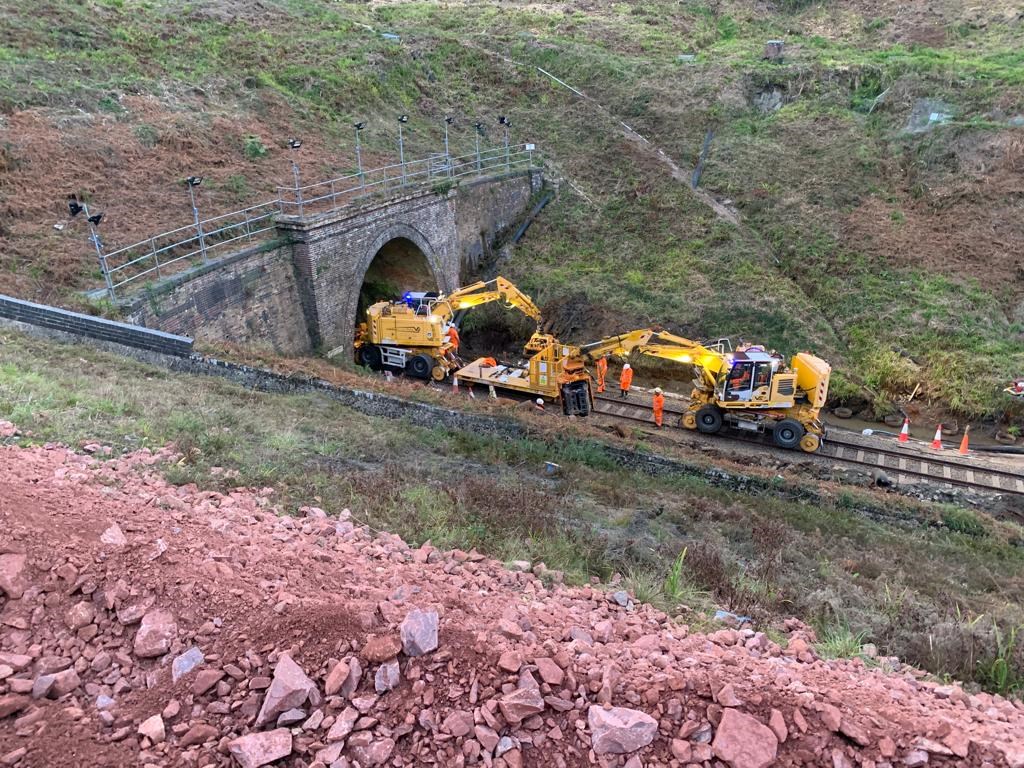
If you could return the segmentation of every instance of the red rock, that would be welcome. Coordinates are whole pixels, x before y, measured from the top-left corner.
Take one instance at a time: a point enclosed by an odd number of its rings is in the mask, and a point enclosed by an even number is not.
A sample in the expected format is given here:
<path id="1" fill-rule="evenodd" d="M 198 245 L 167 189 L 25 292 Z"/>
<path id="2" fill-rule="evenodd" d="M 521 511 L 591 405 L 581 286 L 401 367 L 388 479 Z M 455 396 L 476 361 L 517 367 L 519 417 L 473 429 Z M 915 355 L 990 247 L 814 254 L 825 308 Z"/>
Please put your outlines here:
<path id="1" fill-rule="evenodd" d="M 539 674 L 544 682 L 554 687 L 560 686 L 563 681 L 565 673 L 553 659 L 545 657 L 539 657 L 534 659 Z"/>
<path id="2" fill-rule="evenodd" d="M 257 727 L 276 720 L 279 715 L 288 710 L 300 707 L 312 693 L 319 694 L 316 685 L 292 659 L 289 655 L 285 654 L 279 658 L 272 681 L 256 721 Z"/>
<path id="3" fill-rule="evenodd" d="M 238 762 L 242 768 L 259 768 L 291 754 L 292 750 L 292 736 L 289 730 L 285 728 L 281 728 L 267 732 L 253 733 L 242 736 L 228 743 L 228 749 L 230 753 Z"/>
<path id="4" fill-rule="evenodd" d="M 809 727 L 809 726 L 800 708 L 798 707 L 793 710 L 793 722 L 802 733 L 806 733 Z"/>
<path id="5" fill-rule="evenodd" d="M 4 718 L 16 713 L 26 708 L 31 700 L 29 697 L 15 694 L 9 694 L 4 696 L 0 697 L 0 718 Z"/>
<path id="6" fill-rule="evenodd" d="M 390 633 L 385 635 L 368 635 L 366 642 L 360 652 L 362 658 L 371 663 L 381 663 L 397 657 L 402 650 L 402 644 L 398 636 Z"/>
<path id="7" fill-rule="evenodd" d="M 597 755 L 612 754 L 627 754 L 650 744 L 657 733 L 657 721 L 642 711 L 620 707 L 605 708 L 592 704 L 588 711 L 588 722 L 591 734 L 592 748 Z"/>
<path id="8" fill-rule="evenodd" d="M 942 740 L 945 745 L 957 756 L 963 758 L 968 756 L 971 740 L 970 736 L 962 730 L 954 727 L 950 731 Z"/>
<path id="9" fill-rule="evenodd" d="M 328 732 L 326 739 L 329 742 L 339 741 L 345 738 L 353 731 L 354 727 L 360 716 L 358 711 L 352 707 L 347 707 L 342 713 L 338 715 Z"/>
<path id="10" fill-rule="evenodd" d="M 340 694 L 345 697 L 350 698 L 358 687 L 362 676 L 362 667 L 358 658 L 352 657 L 347 662 L 349 670 L 348 676 L 342 684 Z"/>
<path id="11" fill-rule="evenodd" d="M 203 695 L 218 683 L 224 676 L 224 671 L 217 669 L 208 669 L 206 670 L 201 670 L 197 675 L 191 687 L 192 693 L 197 696 Z"/>
<path id="12" fill-rule="evenodd" d="M 768 768 L 775 760 L 778 747 L 778 740 L 772 730 L 751 716 L 728 707 L 724 711 L 711 746 L 715 756 L 727 762 L 734 768 Z"/>
<path id="13" fill-rule="evenodd" d="M 474 728 L 474 734 L 486 752 L 493 753 L 500 739 L 496 731 L 489 727 L 484 725 L 476 725 Z"/>
<path id="14" fill-rule="evenodd" d="M 853 768 L 853 764 L 842 750 L 838 747 L 831 750 L 831 754 L 832 768 Z"/>
<path id="15" fill-rule="evenodd" d="M 772 708 L 768 724 L 780 743 L 784 743 L 788 736 L 788 729 L 783 716 L 780 710 Z"/>
<path id="16" fill-rule="evenodd" d="M 76 604 L 69 609 L 65 615 L 64 620 L 69 629 L 74 631 L 87 626 L 93 622 L 96 613 L 94 605 L 90 602 L 83 601 Z"/>
<path id="17" fill-rule="evenodd" d="M 111 525 L 101 534 L 100 541 L 104 544 L 116 547 L 122 547 L 128 544 L 127 539 L 119 525 L 116 522 Z"/>
<path id="18" fill-rule="evenodd" d="M 462 710 L 454 710 L 444 720 L 442 726 L 443 730 L 458 738 L 467 735 L 473 730 L 474 722 L 472 713 Z"/>
<path id="19" fill-rule="evenodd" d="M 690 761 L 692 749 L 690 743 L 682 739 L 672 739 L 670 747 L 673 757 L 683 763 L 687 763 Z"/>
<path id="20" fill-rule="evenodd" d="M 839 727 L 839 732 L 844 735 L 852 741 L 862 747 L 866 746 L 872 742 L 865 728 L 859 725 L 850 718 L 844 717 Z"/>
<path id="21" fill-rule="evenodd" d="M 893 740 L 887 736 L 883 736 L 878 742 L 878 746 L 881 756 L 888 759 L 894 757 L 896 753 L 896 746 Z"/>
<path id="22" fill-rule="evenodd" d="M 165 737 L 165 727 L 161 715 L 157 714 L 142 722 L 138 727 L 137 733 L 147 738 L 154 744 L 162 742 Z"/>
<path id="23" fill-rule="evenodd" d="M 840 710 L 833 705 L 827 703 L 820 706 L 820 714 L 822 722 L 829 731 L 836 732 L 840 729 L 842 721 L 842 714 Z"/>
<path id="24" fill-rule="evenodd" d="M 27 555 L 22 553 L 5 553 L 0 555 L 0 592 L 12 600 L 19 600 L 29 585 L 26 572 L 27 566 Z"/>
<path id="25" fill-rule="evenodd" d="M 438 646 L 438 615 L 436 611 L 423 611 L 416 609 L 409 613 L 400 625 L 400 632 L 403 649 L 406 655 L 412 657 L 417 657 L 436 650 Z"/>
<path id="26" fill-rule="evenodd" d="M 741 706 L 743 702 L 739 698 L 736 694 L 732 683 L 722 686 L 716 695 L 716 699 L 719 704 L 724 707 L 736 707 Z"/>
<path id="27" fill-rule="evenodd" d="M 927 752 L 922 750 L 914 750 L 907 753 L 903 759 L 903 764 L 909 768 L 915 768 L 929 763 L 929 756 Z"/>
<path id="28" fill-rule="evenodd" d="M 394 750 L 395 742 L 389 738 L 364 743 L 364 739 L 358 739 L 354 736 L 349 743 L 349 748 L 353 756 L 363 766 L 369 767 L 382 765 L 387 762 Z M 368 732 L 364 732 L 368 737 L 373 738 Z M 355 736 L 363 736 L 362 732 Z"/>
<path id="29" fill-rule="evenodd" d="M 533 715 L 544 711 L 545 703 L 538 689 L 529 687 L 515 690 L 498 701 L 502 714 L 509 723 L 516 724 Z"/>
<path id="30" fill-rule="evenodd" d="M 51 693 L 54 697 L 59 697 L 72 692 L 80 686 L 81 681 L 75 669 L 71 668 L 58 672 L 53 675 L 53 685 Z"/>
<path id="31" fill-rule="evenodd" d="M 339 661 L 331 670 L 327 678 L 325 685 L 325 695 L 329 697 L 338 693 L 349 675 L 349 666 L 343 661 Z"/>
<path id="32" fill-rule="evenodd" d="M 521 654 L 515 651 L 510 650 L 503 652 L 499 658 L 498 667 L 503 670 L 509 672 L 514 673 L 518 672 L 522 665 L 522 658 Z"/>
<path id="33" fill-rule="evenodd" d="M 156 657 L 168 652 L 174 639 L 176 638 L 178 629 L 173 615 L 168 611 L 160 609 L 146 611 L 136 635 L 134 643 L 134 653 L 141 658 L 147 658 Z"/>
<path id="34" fill-rule="evenodd" d="M 213 741 L 219 738 L 220 732 L 218 729 L 211 725 L 203 723 L 199 723 L 190 728 L 181 739 L 180 746 L 186 747 Z"/>

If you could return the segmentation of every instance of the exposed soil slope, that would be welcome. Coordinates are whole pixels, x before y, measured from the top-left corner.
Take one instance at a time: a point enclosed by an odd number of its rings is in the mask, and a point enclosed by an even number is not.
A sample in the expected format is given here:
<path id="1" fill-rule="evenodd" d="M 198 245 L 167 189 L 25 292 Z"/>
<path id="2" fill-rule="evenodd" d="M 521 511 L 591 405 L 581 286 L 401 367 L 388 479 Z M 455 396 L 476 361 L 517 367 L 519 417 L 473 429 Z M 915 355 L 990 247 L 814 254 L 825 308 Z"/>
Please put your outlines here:
<path id="1" fill-rule="evenodd" d="M 240 489 L 224 495 L 167 485 L 151 466 L 173 458 L 167 450 L 102 461 L 58 446 L 0 449 L 0 584 L 3 631 L 0 641 L 0 758 L 6 765 L 223 765 L 352 766 L 361 765 L 616 766 L 927 765 L 1024 766 L 1024 706 L 923 681 L 908 668 L 898 674 L 848 661 L 817 660 L 806 627 L 792 620 L 787 649 L 747 627 L 698 636 L 622 592 L 561 586 L 559 574 L 521 563 L 511 570 L 472 553 L 411 549 L 400 540 L 304 506 L 301 518 L 279 517 L 272 489 Z"/>

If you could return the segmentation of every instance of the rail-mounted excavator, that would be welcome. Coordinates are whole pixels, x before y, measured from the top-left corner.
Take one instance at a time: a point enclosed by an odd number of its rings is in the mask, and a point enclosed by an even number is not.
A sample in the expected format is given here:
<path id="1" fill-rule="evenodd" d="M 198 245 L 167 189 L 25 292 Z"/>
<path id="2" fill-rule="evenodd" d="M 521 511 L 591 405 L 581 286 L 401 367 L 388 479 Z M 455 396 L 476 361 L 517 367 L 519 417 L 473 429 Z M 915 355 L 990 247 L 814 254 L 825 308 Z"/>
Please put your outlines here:
<path id="1" fill-rule="evenodd" d="M 752 432 L 770 432 L 776 445 L 790 449 L 798 447 L 807 452 L 816 452 L 825 433 L 819 415 L 826 402 L 831 369 L 827 362 L 809 353 L 803 352 L 794 355 L 787 365 L 782 355 L 756 345 L 743 345 L 733 350 L 727 338 L 711 343 L 701 343 L 665 332 L 643 329 L 580 347 L 581 356 L 589 362 L 604 354 L 626 356 L 633 352 L 652 357 L 694 366 L 696 374 L 688 408 L 681 418 L 682 426 L 708 434 L 718 433 L 724 425 Z"/>
<path id="2" fill-rule="evenodd" d="M 457 312 L 491 302 L 503 301 L 507 307 L 517 309 L 540 325 L 541 312 L 531 299 L 508 280 L 500 276 L 490 281 L 481 281 L 447 294 L 429 292 L 407 292 L 400 300 L 377 302 L 368 308 L 365 321 L 357 329 L 355 344 L 356 362 L 375 370 L 404 371 L 417 378 L 441 381 L 462 364 L 457 355 L 457 346 L 449 335 Z"/>

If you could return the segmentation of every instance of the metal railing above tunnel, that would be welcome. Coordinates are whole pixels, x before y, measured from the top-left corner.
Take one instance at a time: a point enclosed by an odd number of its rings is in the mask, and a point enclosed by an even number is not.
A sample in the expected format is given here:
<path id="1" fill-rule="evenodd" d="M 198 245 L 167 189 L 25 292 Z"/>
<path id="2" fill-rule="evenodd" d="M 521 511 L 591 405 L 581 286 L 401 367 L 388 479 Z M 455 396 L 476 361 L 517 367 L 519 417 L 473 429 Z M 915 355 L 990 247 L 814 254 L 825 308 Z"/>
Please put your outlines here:
<path id="1" fill-rule="evenodd" d="M 307 185 L 277 188 L 282 214 L 300 216 L 330 212 L 371 197 L 385 197 L 394 192 L 413 188 L 434 186 L 474 177 L 492 177 L 509 173 L 524 172 L 539 166 L 540 157 L 533 143 L 494 147 L 469 154 L 457 156 L 434 154 L 426 158 L 378 167 Z"/>
<path id="2" fill-rule="evenodd" d="M 493 147 L 457 157 L 438 152 L 426 158 L 367 169 L 313 184 L 278 187 L 276 199 L 197 221 L 109 251 L 98 245 L 97 252 L 107 295 L 113 300 L 136 284 L 144 284 L 208 263 L 213 257 L 242 246 L 246 247 L 273 240 L 278 236 L 274 220 L 278 215 L 297 216 L 326 213 L 373 198 L 382 199 L 397 192 L 478 178 L 491 178 L 513 173 L 522 173 L 540 167 L 541 158 L 533 143 Z"/>

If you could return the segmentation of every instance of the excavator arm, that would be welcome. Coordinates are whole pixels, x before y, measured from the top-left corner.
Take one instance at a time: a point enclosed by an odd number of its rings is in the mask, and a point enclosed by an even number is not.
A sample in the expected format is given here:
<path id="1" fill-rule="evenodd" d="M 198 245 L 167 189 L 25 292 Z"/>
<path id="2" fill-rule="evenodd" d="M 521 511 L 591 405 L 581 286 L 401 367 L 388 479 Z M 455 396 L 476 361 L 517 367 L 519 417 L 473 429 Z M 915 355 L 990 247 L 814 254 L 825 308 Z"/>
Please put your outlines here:
<path id="1" fill-rule="evenodd" d="M 517 309 L 540 325 L 541 319 L 541 312 L 531 298 L 506 279 L 500 276 L 490 281 L 481 281 L 457 290 L 446 296 L 439 298 L 432 308 L 432 313 L 449 318 L 459 311 L 497 301 L 504 301 L 507 307 Z"/>
<path id="2" fill-rule="evenodd" d="M 580 356 L 589 363 L 604 355 L 626 356 L 635 351 L 648 356 L 685 364 L 691 364 L 700 369 L 704 382 L 713 388 L 719 373 L 729 365 L 729 359 L 726 352 L 721 347 L 709 346 L 666 332 L 649 329 L 638 329 L 627 333 L 609 337 L 580 347 Z"/>

